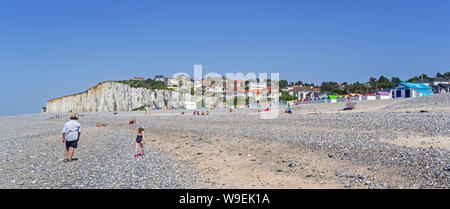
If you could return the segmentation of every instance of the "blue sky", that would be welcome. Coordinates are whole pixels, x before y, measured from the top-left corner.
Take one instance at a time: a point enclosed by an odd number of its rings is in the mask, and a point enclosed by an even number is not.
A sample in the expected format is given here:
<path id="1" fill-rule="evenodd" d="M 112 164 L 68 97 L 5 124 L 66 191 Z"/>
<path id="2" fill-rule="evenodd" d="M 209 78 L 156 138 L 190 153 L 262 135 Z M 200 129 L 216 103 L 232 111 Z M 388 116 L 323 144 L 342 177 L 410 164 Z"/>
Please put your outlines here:
<path id="1" fill-rule="evenodd" d="M 331 80 L 341 82 L 367 81 L 370 76 L 399 76 L 402 80 L 423 73 L 434 76 L 438 72 L 450 72 L 450 0 L 425 0 L 421 1 L 407 0 L 352 0 L 331 1 L 317 0 L 312 1 L 211 0 L 105 1 L 45 1 L 0 0 L 0 86 L 1 92 L 0 115 L 10 115 L 39 112 L 48 99 L 83 91 L 104 80 L 121 80 L 136 76 L 153 76 L 157 74 L 171 75 L 177 72 L 185 72 L 193 76 L 193 64 L 203 64 L 203 73 L 214 72 L 224 74 L 228 72 L 279 72 L 281 79 L 318 83 Z"/>

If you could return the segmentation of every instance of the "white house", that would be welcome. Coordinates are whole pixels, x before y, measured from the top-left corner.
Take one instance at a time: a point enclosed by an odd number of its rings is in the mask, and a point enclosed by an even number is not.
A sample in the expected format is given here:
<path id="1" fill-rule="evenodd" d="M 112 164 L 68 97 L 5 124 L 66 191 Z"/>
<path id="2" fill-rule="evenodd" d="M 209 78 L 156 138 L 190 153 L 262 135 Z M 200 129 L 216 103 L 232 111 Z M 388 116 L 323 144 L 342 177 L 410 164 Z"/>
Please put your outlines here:
<path id="1" fill-rule="evenodd" d="M 374 94 L 365 94 L 362 96 L 362 100 L 376 100 L 376 95 Z"/>
<path id="2" fill-rule="evenodd" d="M 446 79 L 441 77 L 438 77 L 434 78 L 432 82 L 432 86 L 436 86 L 440 84 L 449 84 L 449 80 Z"/>

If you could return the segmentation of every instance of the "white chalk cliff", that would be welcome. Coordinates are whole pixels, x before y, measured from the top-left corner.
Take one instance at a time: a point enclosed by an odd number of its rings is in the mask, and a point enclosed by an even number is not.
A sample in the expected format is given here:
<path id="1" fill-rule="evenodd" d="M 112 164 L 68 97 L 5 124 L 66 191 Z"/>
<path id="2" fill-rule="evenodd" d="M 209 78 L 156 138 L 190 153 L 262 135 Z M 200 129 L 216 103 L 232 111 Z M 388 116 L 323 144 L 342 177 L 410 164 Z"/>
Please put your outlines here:
<path id="1" fill-rule="evenodd" d="M 134 109 L 144 106 L 154 108 L 169 108 L 173 107 L 178 108 L 184 106 L 184 101 L 190 101 L 191 97 L 191 93 L 184 93 L 179 91 L 161 90 L 152 90 L 144 88 L 134 88 L 129 85 L 116 82 L 103 82 L 84 92 L 51 100 L 46 103 L 46 112 L 102 112 L 125 111 L 131 111 Z"/>

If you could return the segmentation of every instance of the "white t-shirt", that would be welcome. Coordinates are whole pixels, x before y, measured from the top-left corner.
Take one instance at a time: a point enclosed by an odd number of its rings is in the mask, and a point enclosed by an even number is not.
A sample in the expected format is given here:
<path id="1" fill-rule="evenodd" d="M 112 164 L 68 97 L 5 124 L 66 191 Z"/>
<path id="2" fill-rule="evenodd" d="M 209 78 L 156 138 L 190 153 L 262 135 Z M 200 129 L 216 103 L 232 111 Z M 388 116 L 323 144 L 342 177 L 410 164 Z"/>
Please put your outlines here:
<path id="1" fill-rule="evenodd" d="M 78 133 L 82 132 L 81 131 L 81 128 L 80 123 L 79 123 L 75 120 L 71 120 L 66 123 L 65 123 L 64 127 L 62 131 L 62 133 L 65 133 L 65 137 L 66 141 L 73 141 L 78 140 Z"/>

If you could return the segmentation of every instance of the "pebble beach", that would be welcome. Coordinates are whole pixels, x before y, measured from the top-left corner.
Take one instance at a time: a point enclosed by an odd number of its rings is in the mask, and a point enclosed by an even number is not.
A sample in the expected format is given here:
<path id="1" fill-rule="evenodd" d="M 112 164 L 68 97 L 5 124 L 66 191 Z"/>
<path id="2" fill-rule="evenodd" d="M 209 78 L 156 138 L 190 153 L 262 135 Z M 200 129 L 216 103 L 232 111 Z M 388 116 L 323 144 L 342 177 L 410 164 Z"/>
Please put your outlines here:
<path id="1" fill-rule="evenodd" d="M 136 188 L 289 188 L 305 188 L 380 189 L 419 188 L 450 189 L 449 179 L 450 121 L 450 93 L 415 98 L 360 102 L 354 110 L 342 111 L 346 103 L 299 105 L 293 107 L 293 114 L 282 113 L 285 107 L 280 107 L 279 116 L 274 119 L 260 119 L 260 113 L 255 108 L 227 110 L 209 110 L 209 115 L 194 115 L 188 110 L 161 110 L 126 112 L 80 113 L 79 121 L 82 127 L 82 134 L 72 162 L 64 162 L 64 145 L 61 141 L 61 129 L 71 114 L 61 112 L 58 119 L 55 113 L 32 114 L 0 117 L 0 189 L 14 188 L 64 189 L 111 188 L 115 189 Z M 141 125 L 145 126 L 146 141 L 145 156 L 134 157 L 134 145 L 137 129 Z M 128 121 L 134 117 L 138 123 L 129 126 Z M 104 123 L 107 127 L 96 127 L 96 123 Z"/>

